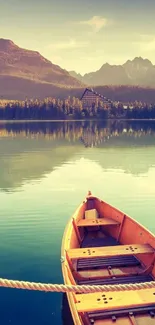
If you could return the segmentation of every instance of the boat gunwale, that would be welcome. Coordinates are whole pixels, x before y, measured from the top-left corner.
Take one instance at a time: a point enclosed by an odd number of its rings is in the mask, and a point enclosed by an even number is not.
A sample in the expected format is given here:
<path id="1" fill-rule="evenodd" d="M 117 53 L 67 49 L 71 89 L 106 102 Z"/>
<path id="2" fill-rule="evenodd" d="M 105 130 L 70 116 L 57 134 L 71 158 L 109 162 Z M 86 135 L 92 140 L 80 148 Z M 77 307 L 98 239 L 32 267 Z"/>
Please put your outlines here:
<path id="1" fill-rule="evenodd" d="M 144 226 L 139 222 L 132 217 L 131 218 L 128 214 L 124 213 L 124 211 L 118 209 L 113 206 L 105 201 L 102 200 L 97 197 L 92 196 L 94 197 L 92 198 L 99 200 L 101 204 L 102 203 L 103 203 L 107 205 L 112 209 L 116 211 L 115 212 L 121 213 L 126 217 L 132 221 L 133 221 L 133 223 L 140 227 L 140 228 L 144 230 L 148 233 L 149 233 L 150 236 L 154 238 L 155 237 L 153 233 L 147 228 Z M 111 219 L 113 219 L 112 216 Z"/>

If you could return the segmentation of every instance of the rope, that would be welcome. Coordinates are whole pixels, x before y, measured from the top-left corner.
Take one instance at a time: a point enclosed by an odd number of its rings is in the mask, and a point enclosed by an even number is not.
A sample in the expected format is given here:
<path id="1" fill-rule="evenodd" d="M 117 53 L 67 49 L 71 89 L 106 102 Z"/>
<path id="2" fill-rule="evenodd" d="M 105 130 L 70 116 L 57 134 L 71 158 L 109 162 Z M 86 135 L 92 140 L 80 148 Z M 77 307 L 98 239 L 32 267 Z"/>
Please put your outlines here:
<path id="1" fill-rule="evenodd" d="M 89 293 L 100 292 L 107 291 L 105 292 L 114 291 L 135 290 L 144 289 L 151 289 L 149 288 L 155 289 L 155 281 L 133 284 L 113 285 L 74 285 L 54 284 L 50 284 L 40 283 L 30 282 L 11 280 L 0 278 L 0 287 L 4 287 L 22 289 L 39 291 L 52 292 L 64 292 L 69 293 L 67 292 L 82 293 Z"/>

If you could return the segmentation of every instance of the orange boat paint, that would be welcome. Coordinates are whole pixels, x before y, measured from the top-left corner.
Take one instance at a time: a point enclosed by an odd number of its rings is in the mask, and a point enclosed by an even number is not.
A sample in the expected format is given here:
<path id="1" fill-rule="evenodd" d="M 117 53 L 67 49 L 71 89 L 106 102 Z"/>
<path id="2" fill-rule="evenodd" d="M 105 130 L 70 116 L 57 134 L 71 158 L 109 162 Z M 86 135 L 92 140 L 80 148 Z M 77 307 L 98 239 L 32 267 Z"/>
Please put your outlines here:
<path id="1" fill-rule="evenodd" d="M 95 293 L 67 293 L 68 301 L 74 324 L 77 325 L 110 325 L 115 322 L 118 325 L 155 325 L 155 289 L 151 289 L 146 287 L 123 291 L 113 291 L 112 286 L 116 284 L 124 284 L 147 283 L 155 280 L 155 236 L 145 228 L 133 219 L 109 204 L 92 195 L 89 190 L 87 197 L 80 205 L 70 219 L 66 227 L 63 238 L 61 251 L 62 259 L 62 271 L 65 284 L 92 285 L 111 285 L 111 292 Z"/>

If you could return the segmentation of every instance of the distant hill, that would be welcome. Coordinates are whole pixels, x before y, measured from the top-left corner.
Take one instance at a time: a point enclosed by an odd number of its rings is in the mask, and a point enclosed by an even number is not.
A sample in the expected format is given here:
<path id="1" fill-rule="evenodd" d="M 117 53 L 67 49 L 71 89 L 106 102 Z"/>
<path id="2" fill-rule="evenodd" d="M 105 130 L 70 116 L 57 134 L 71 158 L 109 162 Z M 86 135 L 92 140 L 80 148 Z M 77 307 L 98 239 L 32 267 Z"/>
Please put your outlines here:
<path id="1" fill-rule="evenodd" d="M 155 88 L 138 86 L 128 86 L 124 85 L 120 86 L 97 86 L 93 87 L 94 91 L 108 98 L 113 101 L 119 101 L 124 103 L 137 101 L 141 101 L 144 103 L 154 103 L 155 105 Z M 85 88 L 82 88 L 78 89 L 73 89 L 70 93 L 71 96 L 74 96 L 80 98 L 84 89 Z"/>
<path id="2" fill-rule="evenodd" d="M 48 95 L 48 96 L 53 95 L 54 90 L 54 94 L 57 87 L 60 94 L 60 88 L 68 88 L 81 87 L 82 83 L 78 80 L 73 77 L 65 70 L 54 64 L 35 51 L 28 50 L 20 48 L 10 40 L 2 39 L 1 37 L 0 42 L 0 96 L 4 96 L 16 98 L 28 96 L 29 98 L 31 95 L 31 87 L 36 90 L 35 95 L 43 96 Z"/>
<path id="3" fill-rule="evenodd" d="M 124 103 L 137 101 L 141 101 L 144 103 L 154 103 L 155 105 L 155 88 L 138 86 L 128 86 L 124 85 L 120 86 L 121 85 L 117 86 L 97 86 L 93 87 L 93 90 L 102 95 L 108 98 L 112 101 L 119 101 Z M 77 89 L 76 88 L 71 90 L 69 94 L 76 97 L 80 98 L 85 88 L 81 88 Z"/>
<path id="4" fill-rule="evenodd" d="M 98 86 L 94 87 L 94 90 L 108 98 L 112 100 L 113 101 L 128 102 L 141 101 L 144 103 L 155 103 L 155 90 L 154 88 L 135 86 L 125 86 L 121 85 L 123 86 Z"/>
<path id="5" fill-rule="evenodd" d="M 27 97 L 28 98 L 35 98 L 42 99 L 46 97 L 53 97 L 62 99 L 68 97 L 69 95 L 71 96 L 75 96 L 81 97 L 83 91 L 84 91 L 85 87 L 65 87 L 50 83 L 42 82 L 25 78 L 10 76 L 1 76 L 0 74 L 0 99 L 9 99 L 7 100 L 14 99 L 23 100 Z"/>
<path id="6" fill-rule="evenodd" d="M 132 60 L 133 61 L 129 60 L 122 65 L 111 65 L 107 63 L 102 65 L 102 66 L 98 71 L 88 73 L 83 76 L 78 74 L 74 71 L 70 71 L 70 75 L 77 78 L 79 81 L 89 85 L 95 86 L 102 85 L 136 85 L 148 87 L 155 87 L 155 66 L 148 59 L 144 59 L 141 57 L 137 57 Z"/>
<path id="7" fill-rule="evenodd" d="M 0 75 L 0 99 L 9 99 L 7 100 L 15 99 L 22 100 L 26 98 L 35 98 L 42 99 L 46 97 L 53 96 L 53 97 L 63 99 L 69 96 L 74 96 L 80 99 L 85 89 L 85 87 L 73 88 L 59 87 L 59 86 L 46 83 L 42 83 L 22 78 L 14 77 L 7 77 L 9 76 L 1 77 Z M 155 89 L 153 88 L 133 86 L 97 86 L 92 88 L 99 93 L 112 100 L 113 101 L 132 102 L 136 100 L 149 103 L 155 103 Z"/>

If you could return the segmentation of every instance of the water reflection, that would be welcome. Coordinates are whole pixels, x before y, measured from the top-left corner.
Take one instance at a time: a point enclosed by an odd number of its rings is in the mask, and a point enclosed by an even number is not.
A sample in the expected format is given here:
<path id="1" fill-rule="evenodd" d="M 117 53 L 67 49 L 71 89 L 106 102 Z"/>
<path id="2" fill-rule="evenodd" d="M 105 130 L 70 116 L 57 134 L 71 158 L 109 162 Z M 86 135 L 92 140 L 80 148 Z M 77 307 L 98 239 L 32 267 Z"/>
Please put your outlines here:
<path id="1" fill-rule="evenodd" d="M 62 308 L 61 313 L 62 321 L 62 325 L 74 325 L 70 310 L 66 294 L 64 293 L 63 292 L 62 299 Z"/>
<path id="2" fill-rule="evenodd" d="M 127 173 L 131 173 L 137 175 L 147 172 L 155 163 L 155 153 L 152 148 L 155 144 L 155 122 L 135 122 L 115 121 L 107 122 L 87 121 L 75 122 L 71 122 L 30 122 L 0 123 L 0 188 L 4 191 L 11 191 L 15 189 L 21 190 L 21 185 L 30 180 L 39 180 L 46 175 L 50 173 L 63 164 L 72 161 L 76 162 L 83 158 L 90 162 L 95 162 L 96 166 L 100 166 L 103 170 L 112 169 L 120 169 Z M 81 165 L 84 171 L 85 164 Z"/>
<path id="3" fill-rule="evenodd" d="M 0 235 L 1 241 L 0 250 L 1 266 L 0 277 L 30 281 L 50 283 L 63 283 L 60 260 L 62 236 L 68 219 L 85 196 L 89 188 L 96 195 L 127 213 L 155 233 L 154 217 L 155 205 L 155 188 L 154 184 L 155 170 L 155 130 L 154 123 L 121 122 L 113 123 L 91 122 L 50 123 L 40 122 L 0 123 Z M 35 292 L 0 288 L 1 306 L 0 323 L 4 325 L 11 323 L 12 325 L 53 324 L 73 325 L 65 296 L 57 293 L 52 293 Z"/>
<path id="4" fill-rule="evenodd" d="M 100 146 L 112 138 L 115 138 L 116 141 L 118 137 L 126 136 L 131 138 L 138 143 L 138 139 L 142 137 L 150 136 L 154 138 L 155 134 L 155 122 L 145 121 L 123 121 L 117 120 L 115 121 L 100 121 L 58 122 L 28 122 L 0 123 L 0 137 L 22 137 L 34 139 L 42 138 L 52 140 L 66 140 L 69 142 L 75 142 L 80 140 L 84 145 L 85 147 L 89 147 Z"/>

